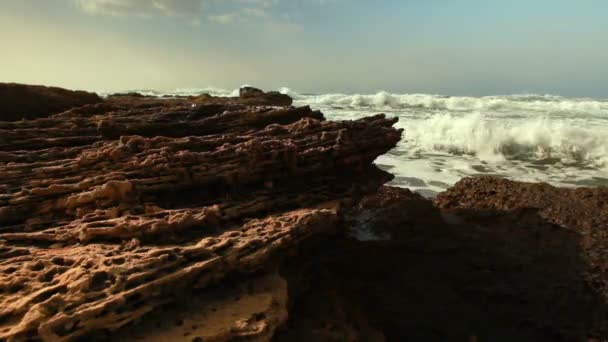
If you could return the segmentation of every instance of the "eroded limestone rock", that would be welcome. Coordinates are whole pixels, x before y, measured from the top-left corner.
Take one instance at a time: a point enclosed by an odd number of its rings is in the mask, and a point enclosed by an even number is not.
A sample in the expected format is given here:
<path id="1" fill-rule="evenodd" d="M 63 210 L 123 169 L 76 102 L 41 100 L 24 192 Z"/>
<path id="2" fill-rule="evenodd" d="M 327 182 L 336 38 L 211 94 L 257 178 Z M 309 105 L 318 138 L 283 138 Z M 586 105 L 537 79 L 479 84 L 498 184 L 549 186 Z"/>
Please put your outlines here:
<path id="1" fill-rule="evenodd" d="M 240 98 L 192 98 L 166 99 L 126 96 L 72 109 L 52 117 L 15 122 L 0 122 L 0 295 L 0 339 L 59 341 L 106 336 L 114 340 L 117 328 L 137 335 L 162 306 L 190 299 L 204 307 L 198 312 L 193 306 L 180 313 L 201 324 L 212 324 L 217 330 L 168 328 L 155 337 L 187 332 L 206 340 L 226 340 L 237 338 L 268 340 L 287 317 L 285 283 L 279 278 L 260 278 L 260 273 L 274 274 L 279 260 L 305 240 L 316 235 L 338 231 L 341 220 L 341 205 L 375 190 L 391 176 L 373 166 L 373 160 L 396 145 L 402 133 L 392 127 L 396 120 L 379 115 L 355 121 L 326 122 L 321 114 L 306 107 L 289 107 L 283 95 L 246 90 Z M 225 285 L 238 278 L 272 296 L 213 287 L 226 276 Z M 251 306 L 236 306 L 231 296 L 236 293 Z"/>

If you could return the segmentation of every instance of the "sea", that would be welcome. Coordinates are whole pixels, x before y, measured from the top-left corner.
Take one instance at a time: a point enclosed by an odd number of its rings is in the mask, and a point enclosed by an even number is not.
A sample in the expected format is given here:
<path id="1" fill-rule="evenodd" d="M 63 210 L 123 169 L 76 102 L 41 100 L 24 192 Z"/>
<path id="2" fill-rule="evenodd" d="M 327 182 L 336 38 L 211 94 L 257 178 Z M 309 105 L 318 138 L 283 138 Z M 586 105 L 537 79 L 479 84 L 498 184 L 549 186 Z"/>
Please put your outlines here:
<path id="1" fill-rule="evenodd" d="M 566 97 L 553 95 L 525 94 L 475 97 L 422 94 L 399 94 L 382 91 L 369 94 L 305 94 L 283 87 L 279 91 L 292 97 L 296 106 L 308 105 L 323 112 L 328 120 L 350 120 L 380 113 L 400 118 L 396 126 L 404 129 L 403 138 L 396 148 L 376 160 L 377 165 L 395 175 L 391 185 L 409 188 L 428 197 L 433 197 L 466 176 L 490 175 L 528 182 L 543 182 L 566 187 L 587 187 L 608 186 L 608 99 Z M 238 89 L 198 88 L 161 92 L 146 90 L 135 90 L 146 95 L 195 95 L 206 93 L 217 96 L 238 96 Z"/>

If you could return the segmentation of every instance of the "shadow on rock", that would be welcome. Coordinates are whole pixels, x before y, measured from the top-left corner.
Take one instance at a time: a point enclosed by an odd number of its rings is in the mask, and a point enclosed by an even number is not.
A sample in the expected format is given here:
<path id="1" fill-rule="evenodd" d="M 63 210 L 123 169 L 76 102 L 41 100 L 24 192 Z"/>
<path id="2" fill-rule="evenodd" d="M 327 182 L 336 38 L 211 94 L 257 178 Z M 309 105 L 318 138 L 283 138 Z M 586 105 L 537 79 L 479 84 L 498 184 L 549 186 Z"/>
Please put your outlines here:
<path id="1" fill-rule="evenodd" d="M 351 237 L 347 239 L 311 241 L 300 249 L 300 258 L 292 259 L 284 268 L 290 287 L 291 311 L 287 328 L 276 337 L 276 341 L 298 340 L 441 341 L 591 341 L 606 337 L 607 310 L 606 299 L 594 279 L 601 276 L 596 269 L 592 269 L 581 237 L 583 233 L 575 227 L 560 226 L 539 214 L 542 208 L 513 207 L 507 210 L 444 208 L 405 189 L 384 187 L 378 194 L 368 197 L 347 215 L 346 225 L 352 227 L 351 236 L 368 237 L 366 242 Z"/>

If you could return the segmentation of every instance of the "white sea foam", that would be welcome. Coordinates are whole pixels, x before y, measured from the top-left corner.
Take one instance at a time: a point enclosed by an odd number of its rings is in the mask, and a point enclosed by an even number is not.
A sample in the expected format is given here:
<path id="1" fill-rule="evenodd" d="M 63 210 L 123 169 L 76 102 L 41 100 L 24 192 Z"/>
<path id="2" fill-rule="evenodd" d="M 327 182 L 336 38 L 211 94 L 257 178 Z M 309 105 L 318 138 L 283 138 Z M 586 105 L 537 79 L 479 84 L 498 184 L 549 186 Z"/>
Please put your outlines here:
<path id="1" fill-rule="evenodd" d="M 352 95 L 340 94 L 306 95 L 300 95 L 286 88 L 281 88 L 282 92 L 289 94 L 297 100 L 306 102 L 310 104 L 337 108 L 352 109 L 391 110 L 415 109 L 430 110 L 441 110 L 458 112 L 477 111 L 493 111 L 520 114 L 571 114 L 576 113 L 604 117 L 608 117 L 608 101 L 583 98 L 566 98 L 550 95 L 516 95 L 502 96 L 468 97 L 448 96 L 421 94 L 394 94 L 383 91 L 373 94 L 356 94 Z"/>
<path id="2" fill-rule="evenodd" d="M 592 124 L 592 122 L 585 126 L 577 127 L 581 123 L 574 120 L 555 120 L 548 117 L 536 117 L 525 120 L 521 119 L 499 119 L 479 113 L 473 113 L 462 116 L 451 114 L 440 114 L 421 120 L 402 122 L 405 128 L 408 145 L 418 151 L 437 151 L 455 154 L 468 154 L 477 156 L 481 161 L 498 162 L 506 160 L 520 160 L 525 161 L 554 159 L 566 164 L 578 163 L 600 168 L 605 166 L 608 161 L 608 122 Z"/>
<path id="3" fill-rule="evenodd" d="M 353 119 L 380 112 L 399 117 L 398 126 L 405 129 L 404 138 L 397 148 L 389 154 L 378 159 L 379 163 L 396 175 L 395 184 L 412 188 L 427 193 L 441 191 L 462 177 L 481 174 L 491 174 L 524 181 L 541 181 L 563 186 L 587 186 L 608 185 L 608 100 L 581 98 L 569 98 L 551 95 L 518 95 L 475 97 L 455 97 L 421 94 L 393 94 L 385 92 L 349 95 L 342 94 L 300 95 L 288 89 L 280 89 L 295 99 L 297 104 L 308 104 L 323 111 L 329 119 Z"/>

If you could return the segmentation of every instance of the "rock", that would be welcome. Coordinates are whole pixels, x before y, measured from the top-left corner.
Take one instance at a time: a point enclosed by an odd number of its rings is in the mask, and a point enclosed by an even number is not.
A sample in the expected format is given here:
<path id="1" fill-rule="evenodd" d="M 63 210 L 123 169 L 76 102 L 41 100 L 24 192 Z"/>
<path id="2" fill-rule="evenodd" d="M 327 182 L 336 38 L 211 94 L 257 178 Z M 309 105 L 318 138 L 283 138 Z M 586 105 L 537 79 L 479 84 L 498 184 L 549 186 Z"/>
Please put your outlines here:
<path id="1" fill-rule="evenodd" d="M 342 207 L 375 190 L 392 177 L 374 166 L 373 160 L 396 145 L 402 132 L 392 127 L 396 120 L 380 115 L 354 121 L 326 121 L 321 113 L 306 107 L 266 107 L 247 103 L 258 101 L 258 97 L 218 100 L 210 97 L 209 103 L 195 104 L 192 99 L 168 99 L 120 97 L 102 103 L 83 106 L 46 118 L 0 123 L 0 176 L 3 180 L 0 192 L 0 339 L 59 341 L 96 338 L 104 340 L 144 335 L 146 339 L 163 337 L 210 340 L 251 339 L 268 341 L 287 319 L 286 281 L 277 275 L 277 265 L 305 241 L 318 236 L 338 234 L 342 227 Z M 165 325 L 157 329 L 148 326 L 156 318 L 182 322 L 181 326 Z"/>
<path id="2" fill-rule="evenodd" d="M 461 209 L 469 211 L 490 211 L 503 212 L 527 210 L 535 211 L 539 216 L 548 221 L 559 226 L 587 234 L 602 231 L 608 228 L 608 188 L 604 187 L 592 188 L 557 188 L 545 183 L 530 183 L 516 182 L 505 179 L 492 177 L 465 178 L 447 191 L 439 195 L 435 201 L 436 205 L 442 208 L 456 210 Z"/>
<path id="3" fill-rule="evenodd" d="M 10 83 L 0 83 L 0 121 L 16 121 L 24 119 L 30 119 L 46 117 L 75 107 L 79 107 L 85 105 L 99 103 L 103 101 L 97 94 L 81 91 L 73 91 L 55 87 L 36 86 Z"/>
<path id="4" fill-rule="evenodd" d="M 246 86 L 239 89 L 239 97 L 244 98 L 250 98 L 262 96 L 265 95 L 263 91 L 257 88 L 251 87 Z"/>
<path id="5" fill-rule="evenodd" d="M 224 282 L 212 287 L 203 294 L 194 293 L 160 309 L 148 316 L 139 324 L 128 326 L 112 335 L 114 341 L 129 341 L 138 340 L 163 342 L 168 341 L 231 341 L 235 340 L 260 341 L 269 341 L 278 329 L 284 325 L 288 318 L 288 305 L 287 282 L 275 272 L 247 277 L 232 283 Z M 107 336 L 99 336 L 99 341 L 107 340 Z"/>
<path id="6" fill-rule="evenodd" d="M 2 287 L 0 298 L 0 316 L 4 319 L 0 325 L 0 339 L 26 339 L 36 336 L 46 341 L 71 340 L 94 331 L 119 328 L 138 319 L 158 307 L 173 300 L 181 291 L 205 287 L 229 273 L 239 272 L 246 273 L 258 270 L 279 250 L 289 248 L 307 237 L 333 228 L 337 219 L 335 210 L 298 210 L 260 220 L 255 220 L 228 230 L 219 236 L 203 238 L 190 244 L 144 247 L 134 247 L 118 244 L 93 244 L 56 249 L 15 247 L 0 251 L 0 283 Z"/>
<path id="7" fill-rule="evenodd" d="M 604 214 L 608 189 L 562 189 L 543 184 L 520 183 L 496 178 L 464 179 L 432 201 L 405 189 L 382 187 L 377 193 L 366 196 L 357 205 L 344 209 L 347 229 L 359 229 L 362 224 L 381 239 L 365 239 L 325 237 L 309 240 L 300 245 L 298 255 L 286 260 L 281 270 L 290 285 L 290 318 L 285 332 L 278 332 L 277 339 L 285 341 L 330 340 L 324 327 L 332 330 L 334 340 L 372 340 L 373 332 L 381 332 L 387 341 L 465 340 L 532 341 L 568 341 L 605 340 L 608 336 L 608 309 L 606 261 L 608 219 Z M 351 328 L 354 321 L 359 329 Z"/>
<path id="8" fill-rule="evenodd" d="M 276 91 L 272 91 L 264 93 L 262 90 L 256 88 L 250 87 L 244 87 L 239 89 L 239 97 L 244 100 L 246 100 L 246 103 L 252 105 L 282 106 L 290 106 L 293 101 L 291 97 L 285 94 Z"/>
<path id="9" fill-rule="evenodd" d="M 437 197 L 435 201 L 437 206 L 456 215 L 485 222 L 505 220 L 510 224 L 534 231 L 536 238 L 554 244 L 543 248 L 553 247 L 559 253 L 569 255 L 576 260 L 576 266 L 568 265 L 576 270 L 589 288 L 593 289 L 601 298 L 597 300 L 598 304 L 608 302 L 608 187 L 586 188 L 559 188 L 543 183 L 528 183 L 511 181 L 506 179 L 489 177 L 464 178 L 450 189 Z M 556 240 L 561 234 L 569 236 L 569 240 L 565 241 Z M 601 336 L 608 337 L 608 330 L 603 328 Z M 552 227 L 549 229 L 540 229 L 536 226 Z M 608 322 L 604 322 L 604 327 L 608 326 Z"/>
<path id="10" fill-rule="evenodd" d="M 484 177 L 463 180 L 431 201 L 406 189 L 381 186 L 393 177 L 372 164 L 376 158 L 396 145 L 402 132 L 393 128 L 396 120 L 377 115 L 354 121 L 330 121 L 308 107 L 292 107 L 257 89 L 244 89 L 239 97 L 168 98 L 120 96 L 39 119 L 0 123 L 0 333 L 0 340 L 134 340 L 374 341 L 435 340 L 570 341 L 608 339 L 608 189 L 570 189 Z"/>
<path id="11" fill-rule="evenodd" d="M 360 241 L 366 241 L 383 240 L 388 241 L 399 238 L 403 233 L 403 228 L 412 224 L 427 224 L 432 225 L 442 221 L 431 202 L 426 200 L 419 194 L 406 189 L 386 186 L 380 188 L 378 192 L 364 197 L 356 206 L 347 217 L 347 225 L 351 236 Z"/>
<path id="12" fill-rule="evenodd" d="M 47 153 L 48 160 L 36 162 L 34 168 L 29 164 L 8 164 L 0 169 L 0 173 L 8 189 L 0 200 L 0 222 L 18 224 L 33 215 L 47 215 L 59 212 L 74 217 L 81 210 L 107 209 L 119 204 L 132 206 L 138 203 L 137 198 L 156 196 L 165 192 L 208 186 L 236 187 L 257 184 L 286 177 L 311 177 L 343 172 L 361 165 L 371 164 L 376 156 L 386 152 L 400 139 L 400 132 L 391 128 L 395 120 L 377 116 L 354 121 L 331 122 L 305 118 L 287 126 L 271 125 L 250 135 L 230 134 L 183 138 L 127 136 L 92 146 L 74 147 L 69 158 L 63 149 L 56 159 L 52 158 L 53 150 Z M 114 189 L 116 184 L 127 187 L 130 191 Z M 121 128 L 115 126 L 109 132 L 120 132 Z M 202 197 L 196 200 L 204 203 L 208 198 Z M 37 151 L 29 159 L 34 159 L 41 151 Z M 359 143 L 367 140 L 368 146 Z M 5 235 L 12 239 L 17 235 Z M 26 154 L 21 159 L 28 159 Z"/>
<path id="13" fill-rule="evenodd" d="M 136 98 L 141 98 L 152 97 L 154 96 L 150 96 L 144 95 L 138 92 L 128 92 L 124 93 L 116 93 L 108 95 L 109 100 L 110 99 L 117 98 L 131 97 Z"/>
<path id="14" fill-rule="evenodd" d="M 132 107 L 123 104 L 119 105 L 106 103 L 69 111 L 41 121 L 0 122 L 0 135 L 4 140 L 4 144 L 0 145 L 0 151 L 9 151 L 7 155 L 0 156 L 4 162 L 23 160 L 27 154 L 39 158 L 41 153 L 29 152 L 23 153 L 19 150 L 45 151 L 55 147 L 61 148 L 60 152 L 66 152 L 67 148 L 86 146 L 101 140 L 112 140 L 124 135 L 138 135 L 148 137 L 154 137 L 160 134 L 178 137 L 208 135 L 226 132 L 238 133 L 253 129 L 260 129 L 274 123 L 281 124 L 291 124 L 303 118 L 312 118 L 322 121 L 324 116 L 318 111 L 312 111 L 309 107 L 289 108 L 253 108 L 240 105 L 214 105 L 182 106 L 160 105 L 142 106 L 141 103 Z M 11 155 L 18 159 L 10 159 Z"/>

